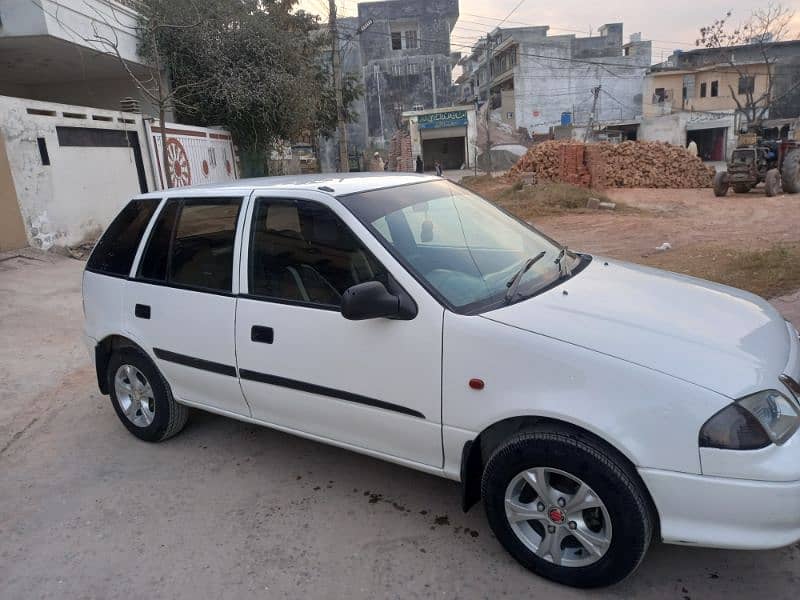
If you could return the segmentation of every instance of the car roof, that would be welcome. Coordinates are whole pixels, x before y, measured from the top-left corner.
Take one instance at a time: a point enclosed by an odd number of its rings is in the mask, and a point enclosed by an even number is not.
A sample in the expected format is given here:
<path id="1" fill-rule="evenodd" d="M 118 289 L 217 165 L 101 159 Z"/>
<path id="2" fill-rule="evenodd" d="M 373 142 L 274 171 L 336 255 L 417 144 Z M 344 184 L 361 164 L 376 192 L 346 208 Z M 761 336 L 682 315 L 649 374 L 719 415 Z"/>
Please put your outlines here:
<path id="1" fill-rule="evenodd" d="M 325 193 L 336 197 L 373 190 L 442 179 L 436 176 L 411 173 L 394 173 L 369 172 L 365 173 L 350 173 L 312 174 L 254 178 L 250 178 L 211 184 L 174 188 L 167 191 L 172 196 L 180 196 L 194 191 L 207 192 L 232 193 L 249 191 L 254 189 L 293 190 L 316 191 Z M 137 197 L 163 197 L 166 191 L 158 190 Z"/>

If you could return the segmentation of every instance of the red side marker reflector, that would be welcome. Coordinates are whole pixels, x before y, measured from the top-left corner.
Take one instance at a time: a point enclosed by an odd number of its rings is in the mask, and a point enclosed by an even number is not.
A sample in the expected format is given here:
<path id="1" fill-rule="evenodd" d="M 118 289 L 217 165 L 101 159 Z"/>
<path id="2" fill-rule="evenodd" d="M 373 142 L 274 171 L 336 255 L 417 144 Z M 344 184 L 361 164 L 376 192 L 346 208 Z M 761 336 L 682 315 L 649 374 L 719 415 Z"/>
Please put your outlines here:
<path id="1" fill-rule="evenodd" d="M 483 380 L 478 378 L 473 378 L 469 380 L 469 387 L 476 390 L 480 390 L 484 389 L 485 384 Z"/>

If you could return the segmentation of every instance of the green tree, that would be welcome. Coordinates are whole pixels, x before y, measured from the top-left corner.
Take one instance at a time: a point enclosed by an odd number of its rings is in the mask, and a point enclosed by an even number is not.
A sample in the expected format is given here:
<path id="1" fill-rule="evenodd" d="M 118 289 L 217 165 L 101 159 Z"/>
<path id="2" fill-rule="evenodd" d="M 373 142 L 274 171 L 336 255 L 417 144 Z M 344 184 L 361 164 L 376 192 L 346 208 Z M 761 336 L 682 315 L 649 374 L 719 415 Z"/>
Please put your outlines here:
<path id="1" fill-rule="evenodd" d="M 172 14 L 174 21 L 200 19 L 200 27 L 173 27 L 160 29 L 153 43 L 144 38 L 141 50 L 145 56 L 165 61 L 174 86 L 183 90 L 176 108 L 183 121 L 200 125 L 223 125 L 231 131 L 239 147 L 245 176 L 263 174 L 269 152 L 278 141 L 295 139 L 305 133 L 331 134 L 337 122 L 332 80 L 325 54 L 320 49 L 329 45 L 328 34 L 320 25 L 318 17 L 293 9 L 296 0 L 277 1 L 271 0 L 148 0 Z M 351 79 L 346 83 L 345 103 L 358 97 L 361 88 Z"/>

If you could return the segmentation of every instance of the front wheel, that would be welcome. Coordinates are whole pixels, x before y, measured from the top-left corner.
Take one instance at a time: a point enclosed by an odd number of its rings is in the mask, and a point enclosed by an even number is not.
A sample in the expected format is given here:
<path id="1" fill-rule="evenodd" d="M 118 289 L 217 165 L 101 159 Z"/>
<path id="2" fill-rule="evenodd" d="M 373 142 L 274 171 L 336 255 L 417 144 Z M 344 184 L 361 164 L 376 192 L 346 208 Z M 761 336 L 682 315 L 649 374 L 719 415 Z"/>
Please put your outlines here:
<path id="1" fill-rule="evenodd" d="M 563 584 L 578 587 L 597 587 L 616 583 L 631 574 L 643 559 L 653 534 L 653 518 L 646 494 L 628 466 L 611 457 L 593 441 L 561 432 L 532 432 L 518 434 L 496 450 L 487 463 L 482 480 L 482 492 L 488 520 L 497 538 L 515 559 L 534 573 Z"/>

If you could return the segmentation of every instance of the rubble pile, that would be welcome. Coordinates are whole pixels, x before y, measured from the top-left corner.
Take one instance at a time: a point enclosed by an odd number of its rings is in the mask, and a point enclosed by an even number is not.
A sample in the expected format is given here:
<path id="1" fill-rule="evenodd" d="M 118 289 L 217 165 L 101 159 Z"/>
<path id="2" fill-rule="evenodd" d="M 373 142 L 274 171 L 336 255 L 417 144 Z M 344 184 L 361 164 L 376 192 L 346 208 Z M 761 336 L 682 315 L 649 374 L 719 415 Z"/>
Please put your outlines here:
<path id="1" fill-rule="evenodd" d="M 701 160 L 681 147 L 661 142 L 646 142 L 628 141 L 617 144 L 605 142 L 584 144 L 570 141 L 548 141 L 532 146 L 508 174 L 512 177 L 519 177 L 533 172 L 537 181 L 564 182 L 593 188 L 622 187 L 672 188 L 711 187 L 714 169 L 703 164 Z"/>

